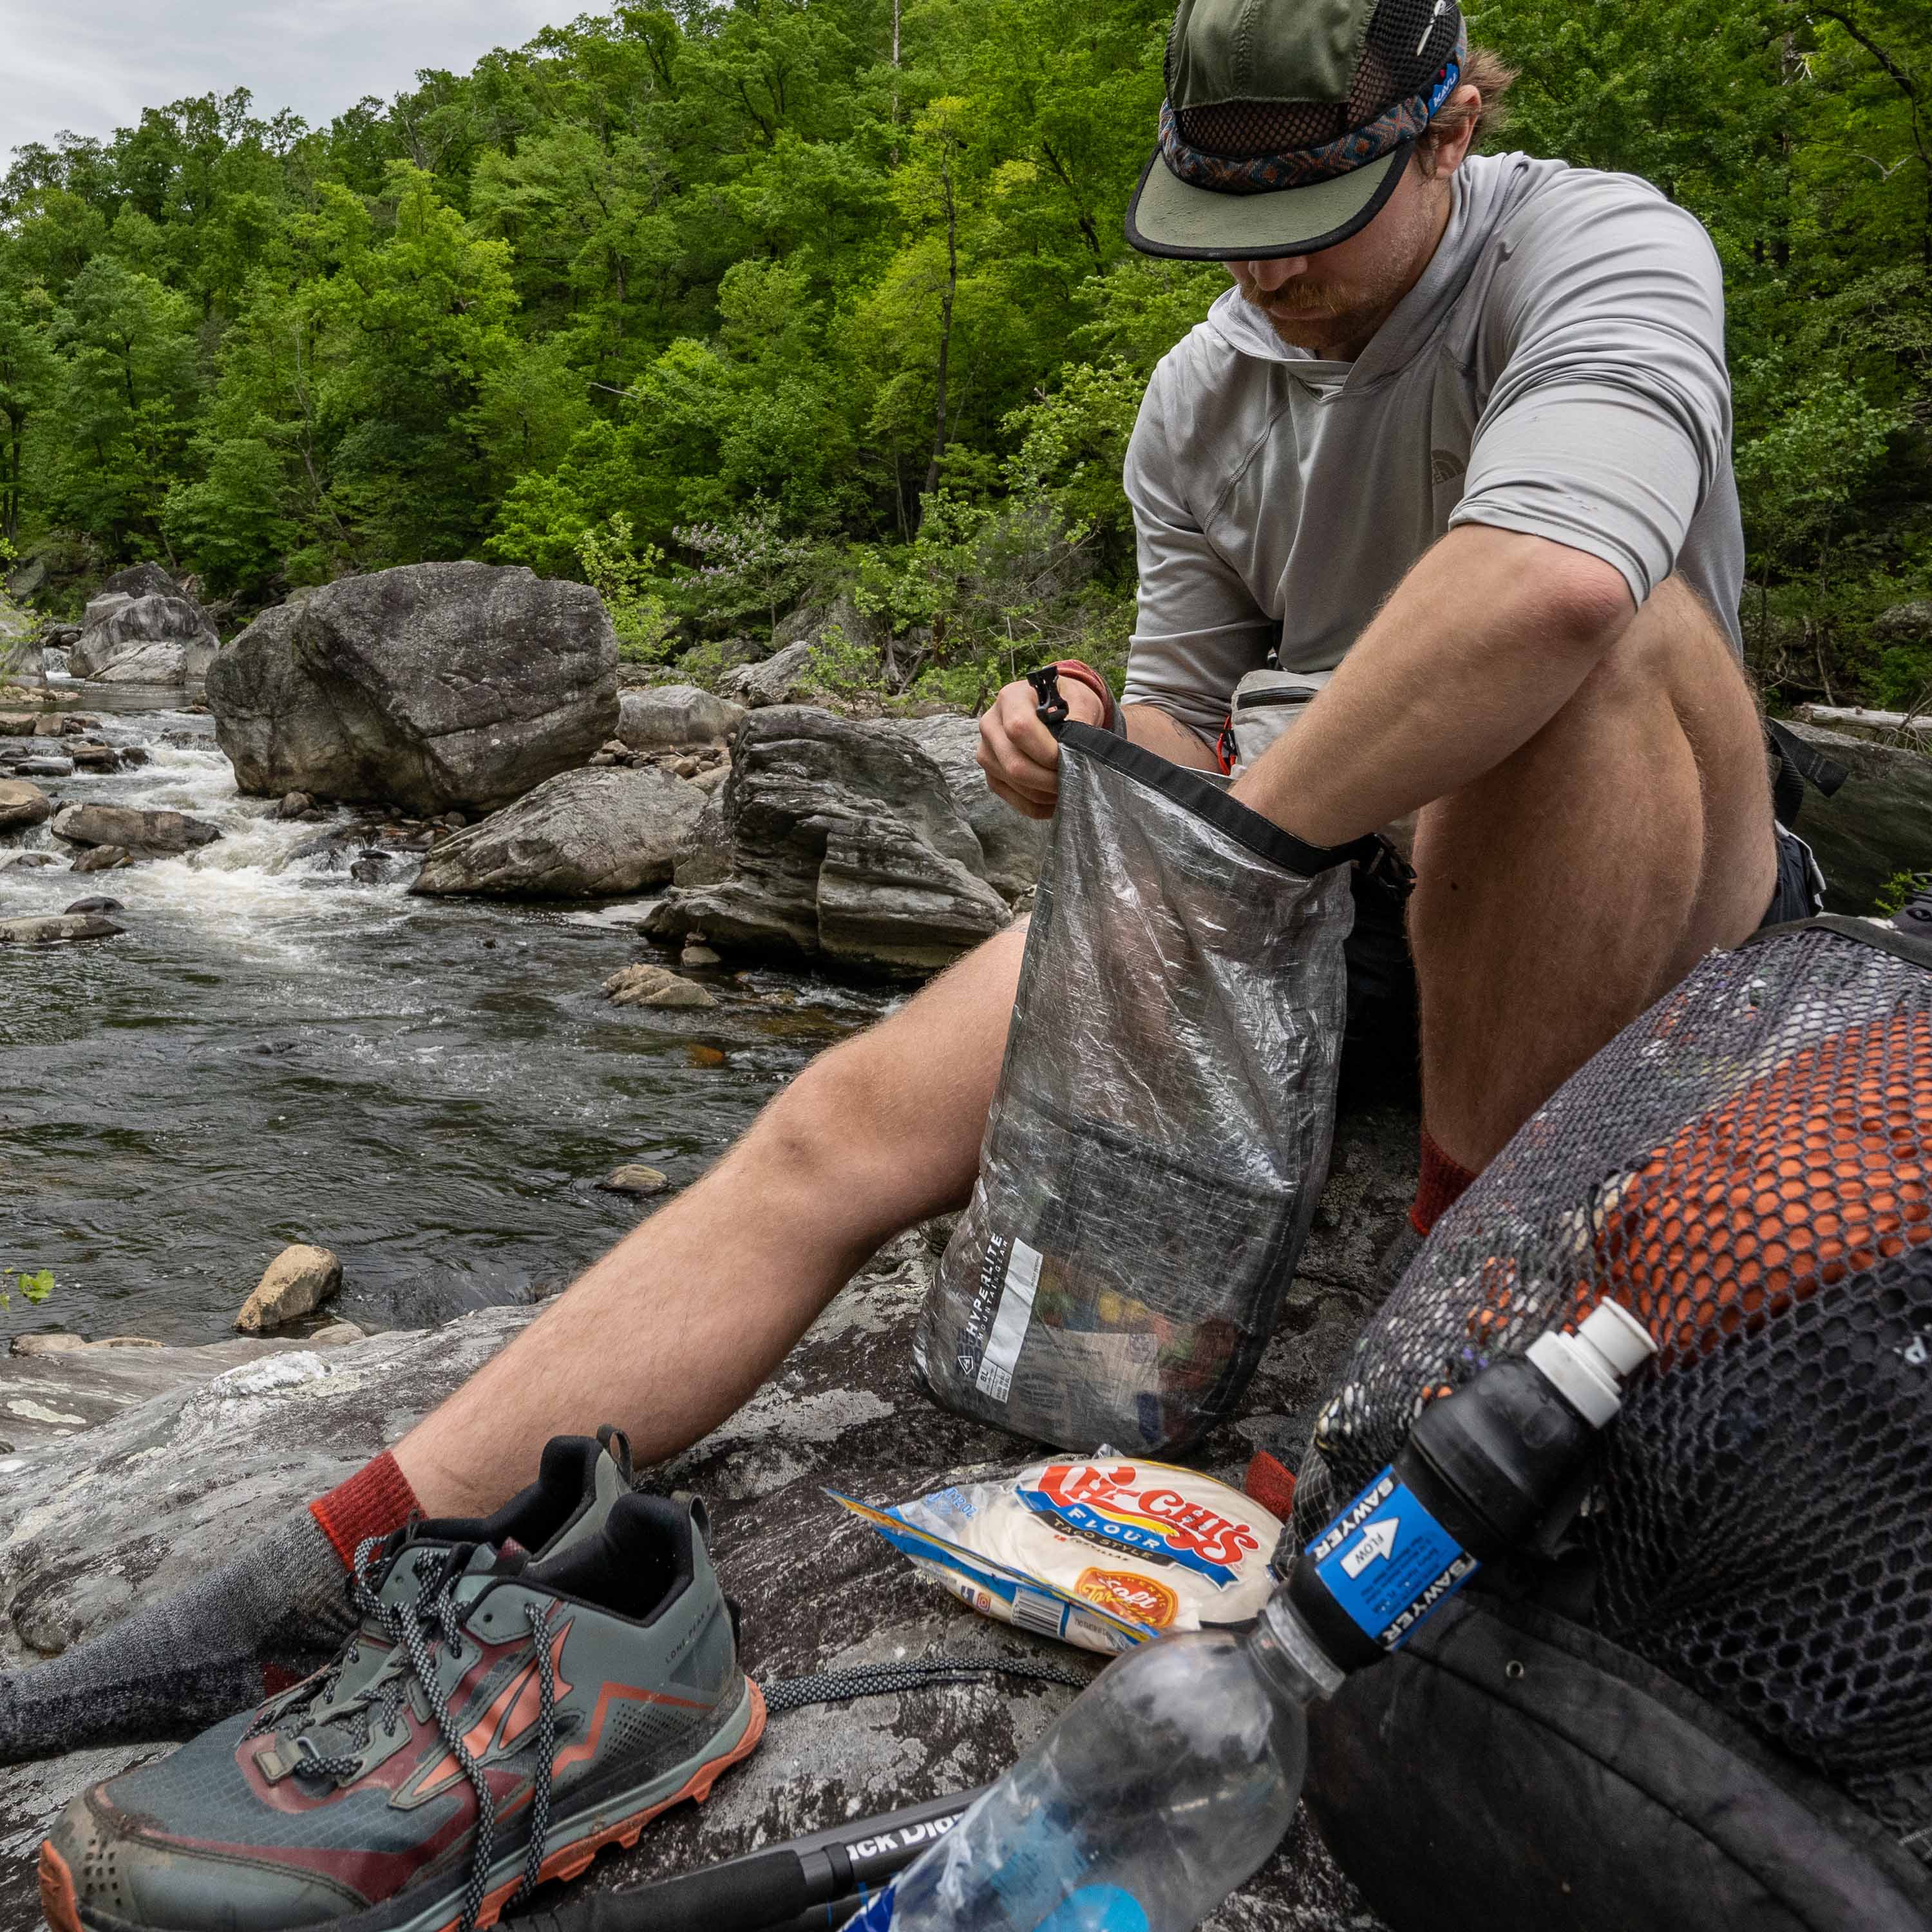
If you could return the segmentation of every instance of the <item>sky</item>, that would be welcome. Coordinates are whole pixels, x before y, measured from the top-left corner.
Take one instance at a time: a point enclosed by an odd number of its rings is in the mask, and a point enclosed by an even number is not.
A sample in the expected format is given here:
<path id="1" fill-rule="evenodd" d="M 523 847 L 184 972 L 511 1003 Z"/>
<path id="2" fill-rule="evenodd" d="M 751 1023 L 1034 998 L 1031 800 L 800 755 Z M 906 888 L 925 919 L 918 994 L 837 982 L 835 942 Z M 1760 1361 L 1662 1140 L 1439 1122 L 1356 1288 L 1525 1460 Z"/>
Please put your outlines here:
<path id="1" fill-rule="evenodd" d="M 368 93 L 386 98 L 410 85 L 418 68 L 436 66 L 461 73 L 493 46 L 520 45 L 546 24 L 604 10 L 594 0 L 0 0 L 0 172 L 12 149 L 32 140 L 50 141 L 62 129 L 102 138 L 137 121 L 141 109 L 189 95 L 248 87 L 263 118 L 286 106 L 319 126 Z"/>

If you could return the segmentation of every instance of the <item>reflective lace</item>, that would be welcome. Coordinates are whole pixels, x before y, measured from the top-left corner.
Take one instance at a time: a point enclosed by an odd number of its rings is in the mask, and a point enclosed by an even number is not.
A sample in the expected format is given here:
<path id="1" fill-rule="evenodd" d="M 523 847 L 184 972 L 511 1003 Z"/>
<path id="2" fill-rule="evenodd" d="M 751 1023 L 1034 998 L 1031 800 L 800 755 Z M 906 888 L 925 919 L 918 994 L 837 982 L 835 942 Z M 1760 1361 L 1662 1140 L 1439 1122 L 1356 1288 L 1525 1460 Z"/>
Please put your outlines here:
<path id="1" fill-rule="evenodd" d="M 417 1551 L 411 1563 L 418 1586 L 414 1601 L 405 1606 L 385 1601 L 370 1582 L 372 1561 L 392 1540 L 372 1537 L 358 1546 L 348 1587 L 351 1601 L 365 1622 L 380 1627 L 394 1646 L 392 1658 L 370 1684 L 335 1712 L 326 1709 L 344 1672 L 358 1659 L 360 1638 L 352 1640 L 322 1677 L 264 1706 L 244 1735 L 252 1737 L 272 1730 L 292 1734 L 292 1747 L 302 1759 L 295 1774 L 316 1780 L 352 1780 L 362 1773 L 362 1760 L 376 1730 L 392 1731 L 414 1687 L 434 1718 L 440 1737 L 473 1790 L 477 1808 L 474 1850 L 458 1932 L 473 1932 L 486 1896 L 496 1836 L 496 1808 L 482 1767 L 467 1748 L 438 1676 L 436 1651 L 459 1663 L 464 1654 L 460 1615 L 453 1592 L 473 1555 L 474 1545 Z M 522 1902 L 538 1885 L 550 1820 L 556 1739 L 555 1677 L 549 1636 L 554 1606 L 526 1604 L 538 1678 L 538 1703 L 530 1831 L 521 1881 L 505 1910 Z M 348 1747 L 325 1753 L 300 1725 L 319 1715 L 324 1729 L 346 1724 Z"/>

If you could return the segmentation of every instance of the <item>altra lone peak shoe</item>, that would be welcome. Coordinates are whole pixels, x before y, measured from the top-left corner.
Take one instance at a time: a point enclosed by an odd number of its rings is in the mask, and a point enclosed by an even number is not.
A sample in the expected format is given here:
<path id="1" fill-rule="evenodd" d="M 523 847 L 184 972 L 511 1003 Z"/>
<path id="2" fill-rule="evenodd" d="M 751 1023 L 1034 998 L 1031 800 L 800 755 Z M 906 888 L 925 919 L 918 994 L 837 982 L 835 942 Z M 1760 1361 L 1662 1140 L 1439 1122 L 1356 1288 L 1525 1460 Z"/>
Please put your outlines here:
<path id="1" fill-rule="evenodd" d="M 721 1772 L 754 1749 L 765 1722 L 762 1699 L 739 1667 L 731 1618 L 706 1551 L 702 1504 L 628 1493 L 615 1498 L 595 1534 L 572 1538 L 539 1563 L 509 1544 L 400 1544 L 358 1567 L 365 1624 L 382 1631 L 388 1646 L 337 1678 L 210 1729 L 168 1758 L 99 1785 L 70 1805 L 41 1851 L 42 1904 L 56 1932 L 465 1932 L 490 1925 L 512 1900 L 546 1878 L 574 1876 L 607 1843 L 632 1844 L 648 1820 L 685 1797 L 704 1798 Z"/>

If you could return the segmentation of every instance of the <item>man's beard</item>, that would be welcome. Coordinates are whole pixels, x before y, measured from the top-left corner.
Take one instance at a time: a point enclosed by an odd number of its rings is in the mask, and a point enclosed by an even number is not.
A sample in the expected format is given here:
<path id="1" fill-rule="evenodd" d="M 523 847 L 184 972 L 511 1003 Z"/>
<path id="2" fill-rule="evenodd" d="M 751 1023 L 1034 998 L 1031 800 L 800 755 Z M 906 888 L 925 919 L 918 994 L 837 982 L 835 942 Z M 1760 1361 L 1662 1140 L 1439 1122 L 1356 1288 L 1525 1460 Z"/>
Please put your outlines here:
<path id="1" fill-rule="evenodd" d="M 1299 339 L 1310 322 L 1329 323 L 1355 317 L 1366 322 L 1377 316 L 1388 296 L 1350 286 L 1309 286 L 1299 277 L 1274 291 L 1264 292 L 1244 280 L 1240 285 L 1243 298 L 1264 315 L 1283 340 L 1294 347 L 1304 346 Z"/>

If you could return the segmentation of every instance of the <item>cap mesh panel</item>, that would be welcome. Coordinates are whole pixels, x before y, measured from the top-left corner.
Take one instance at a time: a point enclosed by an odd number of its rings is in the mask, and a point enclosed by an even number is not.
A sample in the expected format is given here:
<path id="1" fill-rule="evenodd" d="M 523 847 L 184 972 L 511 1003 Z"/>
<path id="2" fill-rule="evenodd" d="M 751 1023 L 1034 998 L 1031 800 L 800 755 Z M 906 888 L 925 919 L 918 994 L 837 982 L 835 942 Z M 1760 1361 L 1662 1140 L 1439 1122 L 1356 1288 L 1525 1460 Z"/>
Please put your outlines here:
<path id="1" fill-rule="evenodd" d="M 1460 16 L 1453 5 L 1431 18 L 1436 0 L 1383 0 L 1370 22 L 1363 55 L 1346 104 L 1242 100 L 1176 109 L 1180 136 L 1189 146 L 1218 156 L 1240 160 L 1285 153 L 1323 145 L 1374 120 L 1388 109 L 1422 92 L 1455 49 Z M 1168 94 L 1172 98 L 1172 44 L 1169 43 Z"/>
<path id="2" fill-rule="evenodd" d="M 1932 1851 L 1932 1515 L 1923 1502 L 1932 1454 L 1932 972 L 1822 926 L 1713 956 L 1580 1071 L 1522 1130 L 1442 1221 L 1361 1340 L 1319 1418 L 1296 1499 L 1295 1528 L 1304 1540 L 1395 1454 L 1426 1402 L 1612 1294 L 1645 1319 L 1661 1346 L 1609 1434 L 1580 1533 L 1597 1562 L 1597 1622 L 1612 1637 L 1838 1781 L 1929 1864 Z"/>

